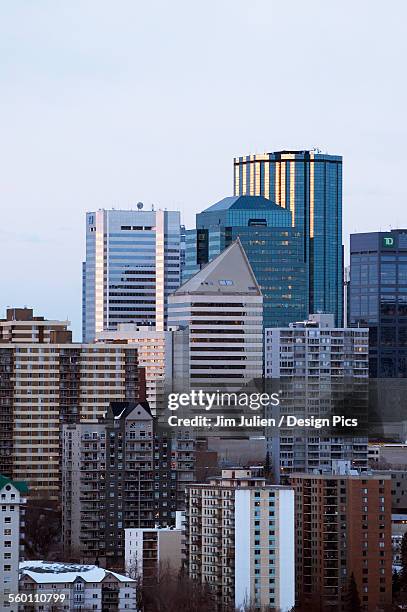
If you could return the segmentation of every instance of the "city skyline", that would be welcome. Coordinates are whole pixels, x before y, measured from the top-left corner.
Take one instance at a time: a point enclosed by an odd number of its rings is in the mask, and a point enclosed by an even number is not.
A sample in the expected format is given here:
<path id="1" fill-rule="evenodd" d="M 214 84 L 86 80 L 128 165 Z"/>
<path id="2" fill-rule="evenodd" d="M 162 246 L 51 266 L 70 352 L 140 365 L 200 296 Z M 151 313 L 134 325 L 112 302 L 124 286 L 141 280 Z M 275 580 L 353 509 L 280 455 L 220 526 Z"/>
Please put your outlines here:
<path id="1" fill-rule="evenodd" d="M 24 304 L 29 294 L 34 309 L 62 319 L 69 315 L 78 339 L 80 331 L 80 263 L 84 256 L 83 213 L 103 207 L 129 208 L 142 200 L 148 210 L 152 202 L 157 209 L 180 210 L 187 227 L 192 227 L 194 215 L 221 198 L 233 195 L 233 157 L 289 148 L 301 150 L 319 146 L 323 151 L 344 156 L 344 242 L 347 246 L 349 233 L 403 227 L 401 211 L 406 189 L 399 177 L 406 159 L 403 148 L 405 87 L 399 77 L 405 45 L 401 30 L 407 8 L 398 2 L 398 10 L 390 12 L 378 2 L 332 6 L 322 2 L 287 7 L 267 2 L 243 3 L 220 3 L 214 8 L 180 2 L 168 6 L 162 1 L 150 7 L 124 1 L 121 11 L 115 11 L 104 2 L 79 8 L 73 4 L 61 8 L 47 2 L 41 9 L 14 4 L 4 9 L 1 27 L 4 63 L 0 78 L 3 146 L 0 155 L 4 178 L 0 186 L 3 213 L 0 254 L 9 265 L 3 270 L 1 312 L 9 305 Z M 239 39 L 257 50 L 255 63 L 247 52 L 237 62 L 233 52 Z M 269 46 L 281 50 L 281 62 L 275 62 Z M 14 269 L 24 270 L 23 282 L 15 283 Z M 386 43 L 377 45 L 377 31 Z M 309 46 L 312 53 L 301 53 Z"/>
<path id="2" fill-rule="evenodd" d="M 394 0 L 390 6 L 380 0 L 342 1 L 223 0 L 219 2 L 104 0 L 32 3 L 16 0 L 0 10 L 0 187 L 1 217 L 0 370 L 0 609 L 19 612 L 38 607 L 44 611 L 80 609 L 144 612 L 186 610 L 193 612 L 386 612 L 403 610 L 407 602 L 407 421 L 405 405 L 407 370 L 407 184 L 402 177 L 407 166 L 404 63 L 407 52 L 407 3 Z"/>

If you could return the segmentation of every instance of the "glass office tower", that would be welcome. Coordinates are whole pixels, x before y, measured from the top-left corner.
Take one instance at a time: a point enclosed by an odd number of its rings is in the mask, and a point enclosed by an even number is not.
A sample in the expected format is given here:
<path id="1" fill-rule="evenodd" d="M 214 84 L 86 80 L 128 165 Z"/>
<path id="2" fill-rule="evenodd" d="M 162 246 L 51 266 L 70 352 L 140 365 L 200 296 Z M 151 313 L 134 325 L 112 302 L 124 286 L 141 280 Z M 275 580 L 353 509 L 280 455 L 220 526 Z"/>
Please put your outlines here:
<path id="1" fill-rule="evenodd" d="M 378 232 L 354 234 L 350 236 L 350 325 L 369 326 L 369 370 L 371 378 L 407 377 L 407 228 L 386 232 Z"/>
<path id="2" fill-rule="evenodd" d="M 234 158 L 234 195 L 243 195 L 264 196 L 292 213 L 292 226 L 304 234 L 304 256 L 309 272 L 309 312 L 334 313 L 337 325 L 343 323 L 343 290 L 342 211 L 342 157 L 312 151 L 284 151 Z"/>
<path id="3" fill-rule="evenodd" d="M 132 323 L 143 326 L 154 326 L 159 332 L 166 328 L 168 295 L 174 292 L 180 285 L 180 213 L 175 211 L 144 211 L 141 204 L 137 210 L 101 210 L 86 214 L 86 260 L 83 265 L 83 338 L 85 342 L 93 342 L 98 333 L 108 330 L 116 330 L 119 323 Z"/>
<path id="4" fill-rule="evenodd" d="M 261 196 L 226 197 L 196 216 L 196 230 L 187 230 L 186 235 L 186 249 L 185 266 L 182 277 L 184 282 L 220 253 L 235 240 L 239 237 L 263 294 L 264 314 L 264 327 L 282 326 L 304 318 L 308 313 L 308 282 L 306 266 L 304 260 L 304 241 L 302 233 L 292 226 L 292 214 Z"/>

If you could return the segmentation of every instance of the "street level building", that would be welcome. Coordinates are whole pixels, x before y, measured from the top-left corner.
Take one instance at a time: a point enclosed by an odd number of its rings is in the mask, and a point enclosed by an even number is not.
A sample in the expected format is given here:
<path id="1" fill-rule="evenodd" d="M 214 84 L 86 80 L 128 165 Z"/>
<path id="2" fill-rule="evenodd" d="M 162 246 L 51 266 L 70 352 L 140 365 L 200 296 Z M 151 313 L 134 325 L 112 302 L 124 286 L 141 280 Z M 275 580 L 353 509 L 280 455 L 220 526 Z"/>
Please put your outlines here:
<path id="1" fill-rule="evenodd" d="M 0 475 L 0 609 L 10 612 L 18 612 L 18 604 L 10 602 L 9 596 L 18 593 L 19 587 L 19 562 L 23 560 L 24 549 L 22 543 L 24 536 L 25 520 L 24 522 L 26 496 L 28 489 L 26 483 L 15 481 Z"/>
<path id="2" fill-rule="evenodd" d="M 182 566 L 182 537 L 183 533 L 181 528 L 171 527 L 160 527 L 159 526 L 149 529 L 125 529 L 125 564 L 126 572 L 140 578 L 144 584 L 155 580 L 160 575 L 160 571 L 164 575 L 169 572 L 175 577 L 178 576 Z"/>
<path id="3" fill-rule="evenodd" d="M 20 612 L 30 612 L 34 609 L 32 604 L 27 603 L 27 599 L 37 597 L 41 603 L 35 605 L 35 609 L 51 612 L 55 610 L 63 610 L 74 611 L 78 610 L 102 612 L 108 611 L 117 612 L 138 612 L 136 581 L 127 576 L 103 569 L 99 566 L 41 561 L 25 561 L 20 564 L 20 586 L 21 596 L 26 598 L 26 603 L 21 603 Z M 45 594 L 59 596 L 58 602 L 53 597 L 50 602 L 39 599 Z"/>

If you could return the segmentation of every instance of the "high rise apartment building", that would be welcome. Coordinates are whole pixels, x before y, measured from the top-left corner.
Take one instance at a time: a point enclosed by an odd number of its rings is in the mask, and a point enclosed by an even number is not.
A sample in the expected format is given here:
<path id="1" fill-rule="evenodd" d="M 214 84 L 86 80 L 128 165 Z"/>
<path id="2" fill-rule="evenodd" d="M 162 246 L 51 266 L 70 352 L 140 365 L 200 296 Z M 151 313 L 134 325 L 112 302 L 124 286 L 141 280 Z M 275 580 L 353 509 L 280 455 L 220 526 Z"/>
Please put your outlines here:
<path id="1" fill-rule="evenodd" d="M 242 469 L 222 470 L 222 477 L 212 479 L 206 484 L 191 484 L 187 489 L 186 533 L 185 537 L 186 565 L 188 574 L 192 579 L 208 585 L 212 589 L 215 601 L 215 610 L 223 610 L 232 608 L 243 609 L 244 605 L 253 605 L 255 609 L 269 608 L 287 611 L 294 605 L 294 492 L 291 488 L 265 484 L 264 479 L 252 477 L 251 471 Z"/>
<path id="2" fill-rule="evenodd" d="M 389 476 L 365 474 L 339 469 L 337 473 L 324 475 L 318 474 L 293 474 L 289 481 L 295 490 L 296 516 L 296 595 L 298 604 L 311 605 L 316 611 L 337 612 L 349 609 L 346 605 L 352 573 L 356 583 L 362 610 L 373 612 L 391 603 L 392 595 L 391 501 L 391 481 Z"/>
<path id="3" fill-rule="evenodd" d="M 137 346 L 125 344 L 95 344 L 91 345 L 72 343 L 67 322 L 47 321 L 40 317 L 33 317 L 32 309 L 9 309 L 7 313 L 7 319 L 0 322 L 0 472 L 14 479 L 27 481 L 30 488 L 30 495 L 37 496 L 45 495 L 57 500 L 60 490 L 60 428 L 62 423 L 73 423 L 81 420 L 96 422 L 106 411 L 112 400 L 134 400 L 144 397 L 144 388 L 137 362 Z"/>
<path id="4" fill-rule="evenodd" d="M 262 196 L 292 212 L 293 226 L 304 235 L 304 259 L 308 267 L 309 283 L 309 312 L 334 313 L 336 325 L 341 325 L 343 318 L 343 293 L 342 210 L 342 156 L 323 154 L 315 150 L 308 151 L 282 151 L 237 157 L 234 160 L 234 195 Z"/>
<path id="5" fill-rule="evenodd" d="M 407 378 L 407 229 L 400 229 L 387 232 L 377 232 L 352 234 L 350 238 L 350 325 L 369 327 L 370 333 L 369 349 L 370 353 L 369 360 L 370 374 L 371 378 Z"/>
<path id="6" fill-rule="evenodd" d="M 97 342 L 128 343 L 137 348 L 139 367 L 144 369 L 145 375 L 146 398 L 153 416 L 166 409 L 166 401 L 167 393 L 171 391 L 178 374 L 176 368 L 179 361 L 176 357 L 178 351 L 182 351 L 185 340 L 185 331 L 173 328 L 164 331 L 158 331 L 153 327 L 148 326 L 138 327 L 132 324 L 119 324 L 116 331 L 105 331 L 97 335 Z"/>
<path id="7" fill-rule="evenodd" d="M 150 527 L 154 525 L 153 480 L 153 418 L 146 403 L 133 403 L 119 402 L 112 403 L 105 419 L 99 423 L 68 425 L 63 426 L 62 445 L 62 484 L 63 542 L 64 549 L 68 554 L 84 563 L 108 563 L 110 567 L 116 567 L 124 553 L 124 527 Z"/>
<path id="8" fill-rule="evenodd" d="M 86 214 L 86 260 L 83 266 L 83 338 L 84 342 L 93 342 L 97 334 L 106 330 L 116 330 L 118 323 L 133 323 L 140 326 L 152 325 L 158 330 L 165 329 L 167 317 L 167 297 L 180 285 L 180 213 L 167 211 L 143 211 L 142 206 L 137 210 L 101 210 Z"/>
<path id="9" fill-rule="evenodd" d="M 265 377 L 278 380 L 284 387 L 284 395 L 278 410 L 303 418 L 314 416 L 318 418 L 334 414 L 343 414 L 344 408 L 348 416 L 366 418 L 368 403 L 368 328 L 343 328 L 335 326 L 333 315 L 311 315 L 307 321 L 293 323 L 285 328 L 265 329 Z M 314 429 L 311 434 L 300 430 L 281 428 L 269 438 L 268 443 L 273 462 L 276 477 L 296 471 L 310 471 L 317 468 L 330 471 L 335 460 L 350 460 L 353 466 L 362 469 L 367 469 L 367 438 L 357 432 L 345 436 L 339 432 L 336 436 L 318 435 L 318 429 Z M 351 398 L 347 394 L 353 392 Z"/>
<path id="10" fill-rule="evenodd" d="M 66 554 L 83 562 L 107 564 L 111 567 L 124 567 L 124 529 L 153 528 L 156 522 L 165 527 L 175 524 L 176 511 L 185 508 L 184 491 L 186 483 L 194 481 L 195 459 L 195 443 L 188 432 L 179 432 L 174 436 L 157 429 L 147 403 L 113 402 L 110 407 L 106 417 L 97 423 L 81 423 L 63 426 L 62 447 L 62 518 L 63 544 Z"/>
<path id="11" fill-rule="evenodd" d="M 15 595 L 19 589 L 19 562 L 23 560 L 22 554 L 23 550 L 22 542 L 24 535 L 24 517 L 25 513 L 24 506 L 28 490 L 27 485 L 23 482 L 12 481 L 4 476 L 0 475 L 0 608 L 9 612 L 18 612 L 18 604 L 9 602 L 9 595 Z"/>
<path id="12" fill-rule="evenodd" d="M 263 301 L 261 291 L 242 246 L 238 239 L 179 288 L 169 299 L 169 324 L 188 329 L 187 341 L 189 358 L 189 371 L 187 375 L 191 387 L 239 388 L 249 381 L 262 376 L 262 359 L 263 343 L 262 339 Z"/>
<path id="13" fill-rule="evenodd" d="M 196 229 L 186 231 L 186 262 L 182 277 L 184 282 L 238 238 L 241 242 L 261 290 L 263 297 L 263 327 L 281 326 L 305 317 L 308 313 L 308 279 L 304 253 L 304 234 L 292 226 L 292 213 L 261 196 L 237 196 L 225 198 L 196 215 Z"/>

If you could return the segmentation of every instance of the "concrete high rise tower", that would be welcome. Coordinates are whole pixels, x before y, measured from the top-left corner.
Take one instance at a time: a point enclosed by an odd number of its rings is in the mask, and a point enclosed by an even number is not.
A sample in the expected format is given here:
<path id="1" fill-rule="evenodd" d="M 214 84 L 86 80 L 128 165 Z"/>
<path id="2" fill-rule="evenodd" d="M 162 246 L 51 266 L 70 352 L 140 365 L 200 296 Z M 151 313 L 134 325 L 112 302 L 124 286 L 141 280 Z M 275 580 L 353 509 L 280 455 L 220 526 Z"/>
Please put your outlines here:
<path id="1" fill-rule="evenodd" d="M 225 250 L 179 288 L 169 299 L 169 324 L 188 328 L 189 382 L 194 387 L 222 386 L 237 388 L 262 375 L 262 345 L 263 299 L 261 291 L 240 241 L 236 240 Z"/>

